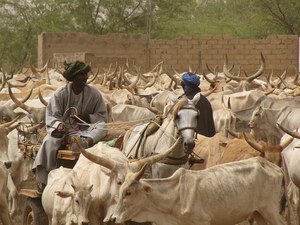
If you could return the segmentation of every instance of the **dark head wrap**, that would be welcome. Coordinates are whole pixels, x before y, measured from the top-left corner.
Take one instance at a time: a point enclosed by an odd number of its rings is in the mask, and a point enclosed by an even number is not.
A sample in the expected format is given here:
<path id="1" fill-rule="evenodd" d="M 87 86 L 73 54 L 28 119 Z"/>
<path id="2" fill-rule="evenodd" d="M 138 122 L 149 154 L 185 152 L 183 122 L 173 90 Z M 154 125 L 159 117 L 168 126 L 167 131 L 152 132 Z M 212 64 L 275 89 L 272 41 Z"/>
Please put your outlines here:
<path id="1" fill-rule="evenodd" d="M 200 83 L 200 79 L 196 74 L 190 73 L 184 73 L 182 77 L 181 85 L 183 88 L 186 95 L 188 95 L 196 92 L 200 92 L 202 90 L 199 87 Z"/>
<path id="2" fill-rule="evenodd" d="M 76 76 L 79 74 L 87 73 L 91 71 L 91 69 L 90 65 L 78 60 L 74 63 L 72 62 L 70 63 L 64 62 L 65 70 L 63 73 L 63 76 L 69 81 L 70 81 Z"/>

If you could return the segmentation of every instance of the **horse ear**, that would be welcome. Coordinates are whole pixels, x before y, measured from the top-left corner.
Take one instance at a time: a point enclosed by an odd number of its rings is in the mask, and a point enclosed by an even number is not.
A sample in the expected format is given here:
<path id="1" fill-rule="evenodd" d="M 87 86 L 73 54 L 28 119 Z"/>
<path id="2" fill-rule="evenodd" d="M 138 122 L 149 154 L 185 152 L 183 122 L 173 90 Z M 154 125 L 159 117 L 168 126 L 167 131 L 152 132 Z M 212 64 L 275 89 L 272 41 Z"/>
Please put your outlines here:
<path id="1" fill-rule="evenodd" d="M 179 100 L 170 92 L 168 92 L 169 98 L 176 104 Z"/>
<path id="2" fill-rule="evenodd" d="M 193 98 L 192 100 L 191 100 L 194 105 L 196 105 L 200 99 L 201 95 L 199 91 Z"/>

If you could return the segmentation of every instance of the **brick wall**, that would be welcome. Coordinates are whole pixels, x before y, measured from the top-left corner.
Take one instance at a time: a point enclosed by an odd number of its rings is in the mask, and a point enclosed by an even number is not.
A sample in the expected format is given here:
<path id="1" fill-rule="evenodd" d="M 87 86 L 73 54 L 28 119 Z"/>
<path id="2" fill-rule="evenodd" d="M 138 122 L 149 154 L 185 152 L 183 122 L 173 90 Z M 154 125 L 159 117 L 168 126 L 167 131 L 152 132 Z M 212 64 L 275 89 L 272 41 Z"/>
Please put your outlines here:
<path id="1" fill-rule="evenodd" d="M 266 66 L 264 74 L 265 76 L 268 72 L 273 69 L 275 74 L 281 75 L 288 65 L 288 73 L 293 74 L 295 70 L 292 66 L 299 68 L 299 58 L 298 54 L 299 50 L 299 39 L 297 35 L 272 35 L 263 40 L 239 39 L 234 39 L 228 35 L 201 35 L 201 56 L 202 60 L 201 64 L 202 68 L 206 69 L 206 63 L 213 69 L 216 65 L 221 71 L 224 61 L 224 55 L 227 54 L 228 58 L 229 66 L 233 64 L 235 65 L 235 71 L 237 72 L 240 66 L 242 71 L 245 70 L 249 75 L 256 72 L 260 65 L 260 52 L 262 52 L 265 58 Z M 242 76 L 246 76 L 243 73 Z"/>
<path id="2" fill-rule="evenodd" d="M 146 45 L 146 35 L 136 34 L 120 34 L 96 35 L 89 35 L 85 33 L 42 33 L 38 39 L 39 44 L 38 55 L 38 67 L 43 66 L 50 56 L 52 58 L 50 67 L 57 63 L 60 68 L 64 60 L 68 61 L 73 61 L 78 56 L 85 59 L 84 61 L 89 62 L 93 68 L 97 68 L 99 65 L 104 68 L 108 68 L 111 62 L 115 67 L 116 61 L 125 62 L 127 58 L 134 61 L 135 64 L 144 68 L 146 66 L 146 58 L 147 52 Z"/>
<path id="3" fill-rule="evenodd" d="M 224 55 L 228 54 L 229 65 L 235 64 L 234 73 L 240 68 L 249 75 L 256 72 L 260 66 L 260 51 L 264 55 L 266 63 L 265 77 L 272 68 L 275 73 L 280 75 L 288 65 L 288 73 L 293 75 L 294 71 L 293 65 L 299 68 L 299 39 L 297 35 L 272 35 L 263 40 L 241 39 L 234 39 L 229 35 L 202 35 L 200 41 L 198 35 L 183 35 L 176 39 L 172 40 L 150 40 L 148 47 L 146 35 L 140 34 L 119 34 L 97 35 L 90 35 L 83 33 L 42 33 L 39 37 L 38 49 L 39 57 L 38 67 L 42 67 L 50 56 L 52 58 L 50 67 L 56 62 L 61 67 L 64 60 L 71 61 L 78 59 L 91 63 L 93 68 L 100 66 L 106 69 L 112 64 L 113 68 L 117 62 L 120 65 L 128 59 L 130 63 L 139 66 L 145 72 L 150 70 L 161 61 L 164 61 L 164 69 L 171 73 L 188 71 L 189 67 L 193 70 L 200 74 L 204 71 L 207 73 L 206 64 L 213 69 L 217 66 L 217 70 L 221 73 L 224 61 Z"/>

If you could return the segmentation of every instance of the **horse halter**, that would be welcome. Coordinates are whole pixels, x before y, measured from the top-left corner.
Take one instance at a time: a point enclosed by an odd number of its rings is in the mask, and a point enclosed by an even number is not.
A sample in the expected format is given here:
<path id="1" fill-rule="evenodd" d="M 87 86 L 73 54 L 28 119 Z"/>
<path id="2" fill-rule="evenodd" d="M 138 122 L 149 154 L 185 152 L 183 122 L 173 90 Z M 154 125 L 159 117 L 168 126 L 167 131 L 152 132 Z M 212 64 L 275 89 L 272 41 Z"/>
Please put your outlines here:
<path id="1" fill-rule="evenodd" d="M 193 110 L 197 112 L 198 116 L 200 115 L 200 111 L 192 104 L 191 103 L 187 103 L 187 104 L 181 107 L 180 110 L 184 109 Z M 197 131 L 197 127 L 193 127 L 189 126 L 190 127 L 183 127 L 179 128 L 181 129 L 177 128 L 179 134 L 182 130 L 189 129 L 193 129 L 196 133 Z M 190 107 L 188 106 L 192 106 L 192 108 Z"/>

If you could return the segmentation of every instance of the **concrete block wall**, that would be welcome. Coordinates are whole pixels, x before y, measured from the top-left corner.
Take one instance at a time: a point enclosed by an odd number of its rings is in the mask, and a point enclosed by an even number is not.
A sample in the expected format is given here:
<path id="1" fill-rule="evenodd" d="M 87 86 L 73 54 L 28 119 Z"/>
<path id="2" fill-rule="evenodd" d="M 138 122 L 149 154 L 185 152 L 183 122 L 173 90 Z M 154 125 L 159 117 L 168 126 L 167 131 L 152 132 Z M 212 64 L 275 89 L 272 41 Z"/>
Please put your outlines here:
<path id="1" fill-rule="evenodd" d="M 135 64 L 145 68 L 146 64 L 146 35 L 138 34 L 118 34 L 96 35 L 91 35 L 84 33 L 42 33 L 38 39 L 38 58 L 39 56 L 38 65 L 39 67 L 43 66 L 50 56 L 52 59 L 50 62 L 50 67 L 57 63 L 58 63 L 59 67 L 64 60 L 73 60 L 72 55 L 76 57 L 80 53 L 88 57 L 84 60 L 90 63 L 93 68 L 100 66 L 107 69 L 111 63 L 114 68 L 116 61 L 126 62 L 127 58 L 134 60 Z"/>
<path id="2" fill-rule="evenodd" d="M 296 35 L 272 35 L 263 40 L 239 39 L 234 39 L 229 35 L 201 35 L 201 51 L 202 67 L 206 72 L 206 65 L 207 63 L 212 70 L 217 65 L 218 71 L 222 71 L 226 53 L 228 57 L 228 64 L 230 65 L 235 64 L 234 72 L 236 73 L 241 66 L 241 71 L 246 71 L 249 76 L 254 73 L 260 68 L 260 53 L 264 54 L 266 66 L 264 74 L 266 76 L 269 71 L 273 70 L 275 74 L 281 75 L 288 65 L 288 74 L 292 75 L 295 71 L 294 66 L 299 67 L 299 58 L 298 54 L 299 50 L 299 37 Z M 244 76 L 246 75 L 242 74 L 240 75 Z"/>
<path id="3" fill-rule="evenodd" d="M 239 67 L 243 71 L 250 75 L 256 72 L 260 66 L 260 53 L 262 52 L 265 58 L 266 68 L 263 76 L 266 76 L 272 70 L 280 76 L 288 65 L 288 75 L 294 74 L 294 66 L 299 69 L 299 37 L 296 35 L 272 35 L 263 40 L 241 39 L 234 39 L 229 35 L 202 35 L 200 41 L 198 35 L 183 35 L 173 40 L 150 40 L 148 46 L 146 35 L 140 34 L 122 34 L 90 35 L 83 33 L 42 33 L 39 37 L 38 48 L 39 58 L 38 67 L 42 67 L 51 56 L 50 67 L 57 63 L 61 67 L 64 60 L 69 61 L 75 60 L 76 58 L 91 63 L 93 69 L 100 67 L 107 69 L 111 64 L 113 69 L 117 61 L 120 66 L 128 60 L 131 65 L 134 64 L 142 69 L 143 72 L 147 72 L 154 68 L 159 62 L 164 61 L 164 72 L 175 73 L 174 70 L 180 73 L 188 71 L 190 67 L 193 72 L 197 71 L 201 75 L 203 71 L 207 73 L 206 64 L 213 70 L 217 65 L 217 72 L 222 72 L 225 54 L 227 54 L 229 65 L 236 65 L 232 73 L 237 73 Z M 245 76 L 243 72 L 240 76 Z"/>
<path id="4" fill-rule="evenodd" d="M 163 61 L 165 66 L 164 69 L 169 72 L 174 73 L 174 69 L 178 72 L 189 71 L 189 67 L 191 67 L 192 71 L 196 71 L 197 67 L 199 66 L 200 60 L 200 43 L 198 35 L 183 35 L 178 38 L 174 40 L 150 40 L 150 67 L 153 68 L 160 62 Z"/>

